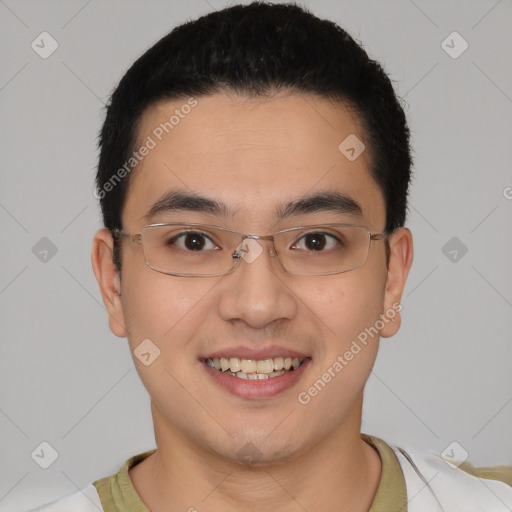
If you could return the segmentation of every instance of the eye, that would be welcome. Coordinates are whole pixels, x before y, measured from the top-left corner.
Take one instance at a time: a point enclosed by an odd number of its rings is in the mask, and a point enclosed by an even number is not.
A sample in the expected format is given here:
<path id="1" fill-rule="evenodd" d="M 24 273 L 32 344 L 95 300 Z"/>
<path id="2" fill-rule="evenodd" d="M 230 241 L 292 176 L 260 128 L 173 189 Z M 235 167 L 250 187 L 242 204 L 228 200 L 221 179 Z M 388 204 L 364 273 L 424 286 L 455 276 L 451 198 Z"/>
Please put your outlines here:
<path id="1" fill-rule="evenodd" d="M 186 232 L 175 236 L 168 241 L 168 245 L 174 245 L 180 249 L 188 251 L 197 251 L 210 250 L 218 248 L 205 234 L 197 232 Z"/>
<path id="2" fill-rule="evenodd" d="M 291 247 L 294 249 L 301 249 L 309 251 L 320 252 L 331 249 L 335 248 L 340 243 L 338 239 L 334 236 L 326 233 L 316 232 L 312 232 L 305 235 L 297 242 Z"/>

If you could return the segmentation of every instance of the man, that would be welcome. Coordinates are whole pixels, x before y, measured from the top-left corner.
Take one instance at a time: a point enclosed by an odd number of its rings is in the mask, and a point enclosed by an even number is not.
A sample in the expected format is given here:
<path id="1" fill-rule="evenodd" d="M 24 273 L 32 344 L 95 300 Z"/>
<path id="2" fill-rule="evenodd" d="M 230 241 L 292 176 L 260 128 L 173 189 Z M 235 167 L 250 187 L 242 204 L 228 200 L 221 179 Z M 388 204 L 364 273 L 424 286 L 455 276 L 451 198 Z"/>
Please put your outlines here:
<path id="1" fill-rule="evenodd" d="M 46 511 L 267 511 L 503 511 L 512 508 L 512 489 L 499 472 L 483 474 L 468 465 L 457 467 L 431 454 L 407 451 L 361 432 L 363 389 L 375 362 L 380 337 L 391 337 L 400 329 L 400 301 L 413 258 L 412 232 L 404 226 L 411 167 L 409 136 L 405 116 L 386 74 L 344 30 L 293 5 L 256 3 L 217 11 L 173 30 L 135 62 L 113 93 L 100 138 L 101 151 L 96 185 L 105 227 L 94 236 L 92 263 L 115 336 L 128 338 L 136 368 L 150 396 L 157 449 L 130 457 L 116 475 L 99 479 L 85 489 L 40 509 Z"/>

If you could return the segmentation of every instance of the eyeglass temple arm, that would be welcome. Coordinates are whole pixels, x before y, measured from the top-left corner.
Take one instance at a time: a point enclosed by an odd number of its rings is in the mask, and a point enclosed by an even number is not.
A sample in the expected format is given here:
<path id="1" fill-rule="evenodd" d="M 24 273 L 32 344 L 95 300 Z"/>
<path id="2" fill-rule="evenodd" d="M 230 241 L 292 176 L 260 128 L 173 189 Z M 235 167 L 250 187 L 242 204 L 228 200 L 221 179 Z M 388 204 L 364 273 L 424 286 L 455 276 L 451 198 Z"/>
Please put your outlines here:
<path id="1" fill-rule="evenodd" d="M 125 233 L 120 230 L 116 228 L 115 227 L 112 231 L 113 235 L 121 238 L 125 238 L 132 242 L 140 242 L 142 239 L 142 234 L 133 234 Z"/>

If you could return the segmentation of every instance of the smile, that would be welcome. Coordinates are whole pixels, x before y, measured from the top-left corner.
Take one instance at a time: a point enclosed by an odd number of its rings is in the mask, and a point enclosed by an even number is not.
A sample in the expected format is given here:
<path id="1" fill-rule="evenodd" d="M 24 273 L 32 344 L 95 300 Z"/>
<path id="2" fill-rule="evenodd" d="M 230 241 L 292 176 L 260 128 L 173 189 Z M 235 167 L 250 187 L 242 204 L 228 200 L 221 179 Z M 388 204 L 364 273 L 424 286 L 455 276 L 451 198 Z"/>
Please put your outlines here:
<path id="1" fill-rule="evenodd" d="M 295 358 L 280 356 L 278 357 L 270 358 L 259 360 L 243 359 L 235 357 L 207 358 L 205 361 L 206 365 L 219 371 L 240 379 L 253 380 L 263 380 L 281 376 L 288 372 L 294 371 L 299 368 L 305 359 Z"/>

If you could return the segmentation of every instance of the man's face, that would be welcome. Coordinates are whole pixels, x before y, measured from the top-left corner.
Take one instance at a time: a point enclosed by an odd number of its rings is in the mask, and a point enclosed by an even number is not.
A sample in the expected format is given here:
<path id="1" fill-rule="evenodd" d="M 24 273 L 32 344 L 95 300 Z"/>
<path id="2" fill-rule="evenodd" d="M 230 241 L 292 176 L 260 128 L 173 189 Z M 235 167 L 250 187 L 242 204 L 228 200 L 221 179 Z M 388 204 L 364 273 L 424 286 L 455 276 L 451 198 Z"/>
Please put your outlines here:
<path id="1" fill-rule="evenodd" d="M 377 354 L 378 336 L 370 337 L 341 369 L 334 363 L 349 350 L 360 333 L 373 325 L 400 296 L 402 284 L 389 286 L 384 240 L 372 242 L 366 263 L 355 271 L 325 276 L 292 275 L 282 269 L 267 240 L 259 243 L 264 250 L 251 264 L 242 258 L 233 273 L 214 277 L 181 277 L 162 274 L 147 267 L 140 245 L 122 241 L 122 299 L 109 305 L 111 328 L 116 335 L 128 338 L 132 352 L 147 338 L 159 348 L 161 354 L 147 367 L 134 357 L 136 368 L 151 397 L 157 442 L 173 438 L 196 448 L 234 460 L 246 457 L 265 461 L 280 460 L 298 455 L 341 430 L 359 432 L 362 391 Z M 137 234 L 150 222 L 192 222 L 226 227 L 244 233 L 265 235 L 296 226 L 331 223 L 346 223 L 366 226 L 371 233 L 381 233 L 385 227 L 385 206 L 383 194 L 370 175 L 368 150 L 351 162 L 337 147 L 351 133 L 367 145 L 364 133 L 345 107 L 320 98 L 281 94 L 270 100 L 243 100 L 222 94 L 197 98 L 197 105 L 159 142 L 154 131 L 188 101 L 166 101 L 145 111 L 138 133 L 139 146 L 150 136 L 157 144 L 134 170 L 123 212 L 123 231 Z M 266 380 L 247 380 L 225 374 L 219 379 L 217 370 L 207 366 L 207 357 L 234 357 L 263 360 L 280 356 L 304 359 L 303 365 L 293 372 Z M 214 213 L 187 208 L 164 211 L 147 220 L 143 216 L 164 194 L 170 190 L 211 199 L 226 206 L 225 211 Z M 289 203 L 320 193 L 339 193 L 350 197 L 361 206 L 361 216 L 318 205 L 280 219 L 275 213 Z M 330 367 L 330 379 L 311 393 L 307 392 Z M 380 334 L 388 337 L 396 332 L 399 322 L 389 322 Z"/>

